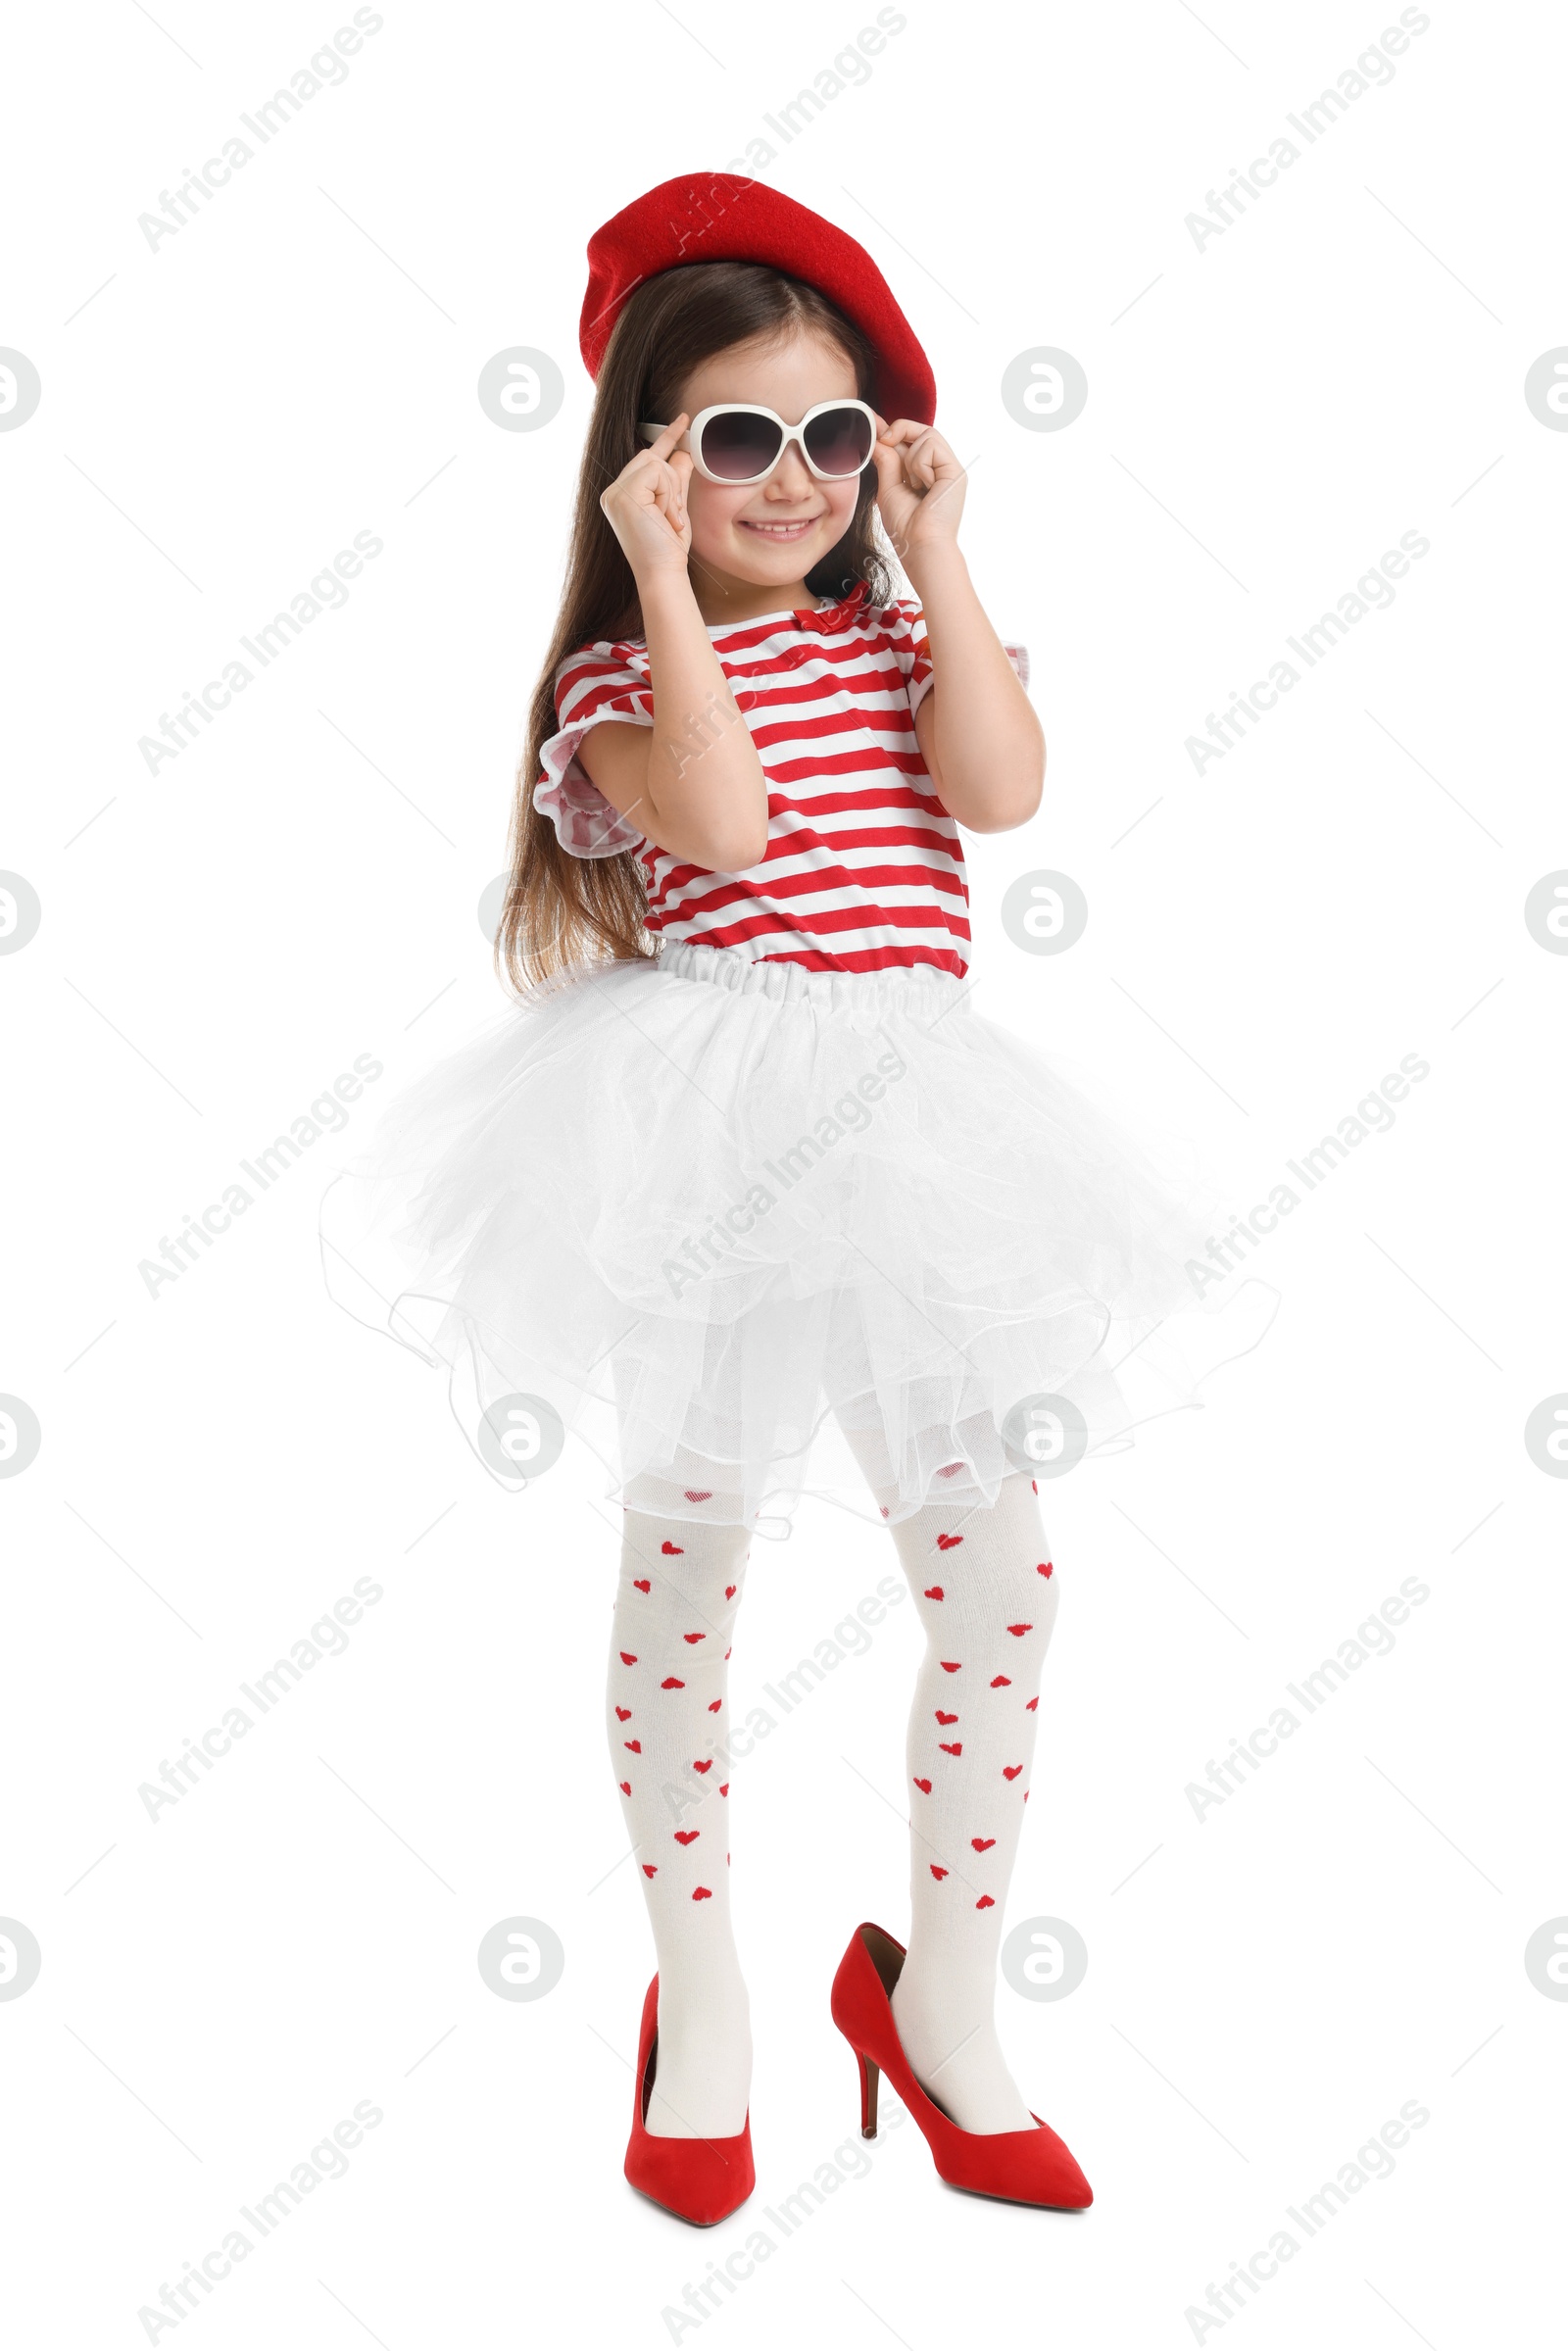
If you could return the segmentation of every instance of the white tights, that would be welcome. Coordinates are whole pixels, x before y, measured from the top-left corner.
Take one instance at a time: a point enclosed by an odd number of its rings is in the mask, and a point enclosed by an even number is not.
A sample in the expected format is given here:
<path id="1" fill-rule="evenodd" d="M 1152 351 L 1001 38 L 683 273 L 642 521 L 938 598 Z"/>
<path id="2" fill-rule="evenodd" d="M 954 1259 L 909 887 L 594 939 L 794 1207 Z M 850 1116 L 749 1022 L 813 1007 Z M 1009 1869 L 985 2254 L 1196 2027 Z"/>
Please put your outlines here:
<path id="1" fill-rule="evenodd" d="M 1031 2114 L 1005 2067 L 994 2028 L 994 1990 L 1004 1905 L 1029 1788 L 1040 1676 L 1055 1612 L 1057 1588 L 1030 1479 L 1010 1476 L 991 1508 L 930 1504 L 890 1530 L 927 1637 L 906 1734 L 911 1843 L 911 1923 L 906 1959 L 892 2000 L 899 2035 L 916 2079 L 963 2130 L 989 2133 L 1030 2128 Z M 658 2136 L 735 2135 L 746 2122 L 752 2056 L 748 2001 L 731 1929 L 728 1882 L 727 1663 L 750 1540 L 746 1529 L 669 1521 L 627 1509 L 611 1650 L 606 1721 L 627 1828 L 655 1937 L 660 1984 L 658 2063 L 646 2127 Z"/>

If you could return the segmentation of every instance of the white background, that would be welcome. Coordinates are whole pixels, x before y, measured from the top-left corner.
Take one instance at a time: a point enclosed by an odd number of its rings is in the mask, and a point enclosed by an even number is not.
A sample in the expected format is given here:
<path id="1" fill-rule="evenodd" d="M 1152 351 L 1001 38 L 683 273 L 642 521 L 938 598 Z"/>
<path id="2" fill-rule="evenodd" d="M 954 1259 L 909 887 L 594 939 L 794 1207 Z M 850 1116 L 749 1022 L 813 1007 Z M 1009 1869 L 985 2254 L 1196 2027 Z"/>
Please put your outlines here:
<path id="1" fill-rule="evenodd" d="M 0 1386 L 38 1414 L 42 1449 L 1 1492 L 9 1833 L 0 1906 L 40 1940 L 39 1981 L 1 2010 L 16 2340 L 110 2347 L 359 2101 L 384 2115 L 351 2159 L 163 2340 L 230 2345 L 731 2342 L 1188 2344 L 1190 2310 L 1410 2099 L 1430 2122 L 1217 2335 L 1271 2346 L 1534 2341 L 1555 2309 L 1564 2006 L 1526 1979 L 1526 1938 L 1567 1908 L 1559 1799 L 1565 1488 L 1526 1455 L 1526 1415 L 1567 1385 L 1560 1213 L 1564 961 L 1527 933 L 1526 891 L 1565 862 L 1557 698 L 1567 442 L 1526 408 L 1526 368 L 1562 342 L 1563 22 L 1544 9 L 1452 7 L 1228 230 L 1200 249 L 1184 222 L 1398 17 L 1372 5 L 969 9 L 911 0 L 882 55 L 760 173 L 865 243 L 933 359 L 942 429 L 973 470 L 962 540 L 998 630 L 1028 645 L 1051 755 L 1046 806 L 1025 832 L 970 843 L 980 1007 L 1203 1143 L 1246 1210 L 1407 1053 L 1431 1073 L 1257 1253 L 1285 1299 L 1266 1345 L 1185 1413 L 1045 1494 L 1063 1594 L 1010 1920 L 1065 1918 L 1088 1942 L 1088 1979 L 1061 2003 L 999 1995 L 1003 2035 L 1026 2093 L 1081 2157 L 1098 2202 L 1070 2219 L 951 2193 L 907 2124 L 789 2238 L 761 2214 L 858 2139 L 855 2065 L 827 2017 L 830 1974 L 857 1920 L 906 1925 L 902 1735 L 918 1629 L 904 1608 L 736 1774 L 734 1892 L 758 2033 L 755 2203 L 700 2237 L 622 2183 L 636 2019 L 651 1954 L 600 1731 L 616 1516 L 577 1449 L 521 1497 L 494 1487 L 449 1421 L 439 1380 L 326 1301 L 315 1253 L 324 1145 L 155 1300 L 136 1269 L 362 1053 L 398 1084 L 490 1018 L 498 1000 L 475 905 L 501 864 L 512 770 L 553 613 L 590 386 L 575 350 L 589 233 L 671 172 L 729 167 L 873 12 L 398 5 L 329 88 L 156 252 L 136 223 L 347 20 L 300 0 L 247 13 L 166 0 L 33 14 L 15 26 L 3 167 L 13 250 L 0 336 L 41 371 L 38 413 L 1 442 L 13 695 L 0 861 L 40 895 L 38 936 L 0 964 L 10 1200 Z M 819 1506 L 756 1557 L 734 1668 L 741 1712 L 895 1567 L 876 1532 Z M 136 744 L 363 529 L 385 542 L 351 593 L 156 777 Z M 155 1824 L 136 1791 L 364 1575 L 383 1591 L 350 1640 Z M 1198 776 L 1184 742 L 1411 529 L 1431 552 L 1236 750 Z M 1199 1820 L 1184 1790 L 1409 1576 L 1430 1592 L 1405 1625 L 1239 1792 Z M 1001 929 L 1004 887 L 1040 866 L 1071 873 L 1092 912 L 1069 955 L 1029 957 Z M 555 356 L 567 395 L 548 429 L 502 432 L 474 395 L 483 363 L 514 344 Z M 1091 397 L 1068 430 L 1026 432 L 999 399 L 1006 364 L 1039 345 L 1078 357 Z M 546 1999 L 503 2002 L 479 1979 L 479 1937 L 515 1914 L 549 1922 L 567 1959 Z M 759 2228 L 776 2250 L 687 2333 L 662 2313 Z"/>

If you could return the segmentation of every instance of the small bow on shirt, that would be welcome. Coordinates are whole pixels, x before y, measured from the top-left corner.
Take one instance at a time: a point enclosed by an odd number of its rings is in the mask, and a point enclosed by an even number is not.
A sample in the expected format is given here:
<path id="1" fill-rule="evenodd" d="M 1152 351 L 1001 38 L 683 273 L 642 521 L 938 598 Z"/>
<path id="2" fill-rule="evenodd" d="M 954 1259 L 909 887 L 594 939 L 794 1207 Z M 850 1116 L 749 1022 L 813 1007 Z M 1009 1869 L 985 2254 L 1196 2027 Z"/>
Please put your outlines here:
<path id="1" fill-rule="evenodd" d="M 802 609 L 793 615 L 800 627 L 820 633 L 833 633 L 844 626 L 847 619 L 857 614 L 867 600 L 867 587 L 865 581 L 858 581 L 850 595 L 839 602 L 818 610 Z"/>

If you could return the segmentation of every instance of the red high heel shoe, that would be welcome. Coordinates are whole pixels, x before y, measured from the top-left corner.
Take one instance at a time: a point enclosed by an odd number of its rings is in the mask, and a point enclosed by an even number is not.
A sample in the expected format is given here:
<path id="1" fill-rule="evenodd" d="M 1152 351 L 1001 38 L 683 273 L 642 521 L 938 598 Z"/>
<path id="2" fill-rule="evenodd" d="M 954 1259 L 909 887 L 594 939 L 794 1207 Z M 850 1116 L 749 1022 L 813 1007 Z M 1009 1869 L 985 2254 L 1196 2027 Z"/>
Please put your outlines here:
<path id="1" fill-rule="evenodd" d="M 860 2071 L 862 2137 L 876 2136 L 879 2071 L 887 2074 L 927 2141 L 940 2177 L 958 2188 L 1000 2199 L 1058 2209 L 1083 2209 L 1094 2201 L 1090 2185 L 1064 2142 L 1036 2116 L 1034 2130 L 986 2134 L 965 2131 L 920 2087 L 906 2059 L 891 2010 L 891 1996 L 906 1958 L 905 1947 L 873 1923 L 862 1923 L 854 1935 L 834 1979 L 831 2004 L 833 2020 L 857 2053 Z"/>
<path id="2" fill-rule="evenodd" d="M 740 2134 L 714 2139 L 672 2137 L 650 2134 L 644 2126 L 655 2076 L 658 2036 L 658 1974 L 647 1990 L 641 2020 L 632 2129 L 623 2168 L 628 2182 L 647 2198 L 694 2225 L 708 2228 L 725 2219 L 752 2194 L 756 2181 L 748 2113 Z"/>

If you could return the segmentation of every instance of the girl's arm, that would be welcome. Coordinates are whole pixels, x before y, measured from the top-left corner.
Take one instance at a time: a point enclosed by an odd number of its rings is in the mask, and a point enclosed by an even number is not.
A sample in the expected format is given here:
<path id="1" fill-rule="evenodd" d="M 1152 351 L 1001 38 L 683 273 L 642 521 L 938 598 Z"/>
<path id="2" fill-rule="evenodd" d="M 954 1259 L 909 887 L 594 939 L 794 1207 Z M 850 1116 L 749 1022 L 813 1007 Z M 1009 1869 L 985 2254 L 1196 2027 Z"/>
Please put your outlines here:
<path id="1" fill-rule="evenodd" d="M 1044 730 L 975 591 L 956 536 L 963 501 L 964 475 L 945 441 L 933 429 L 906 419 L 884 428 L 878 440 L 879 514 L 923 610 L 935 680 L 915 712 L 915 730 L 924 762 L 944 806 L 960 824 L 976 832 L 1005 831 L 1029 821 L 1040 806 L 1046 759 Z"/>
<path id="2" fill-rule="evenodd" d="M 1004 831 L 1025 824 L 1037 811 L 1042 798 L 1046 752 L 1041 723 L 975 592 L 961 554 L 955 548 L 947 559 L 906 559 L 906 570 L 923 608 L 934 677 L 915 713 L 915 730 L 924 761 L 942 804 L 960 824 L 976 832 Z"/>
<path id="3" fill-rule="evenodd" d="M 662 851 L 709 870 L 737 872 L 762 861 L 768 840 L 766 781 L 757 751 L 702 619 L 686 568 L 691 537 L 684 497 L 693 460 L 670 453 L 689 420 L 683 412 L 647 450 L 635 457 L 600 499 L 634 573 L 649 652 L 655 725 L 606 723 L 593 727 L 579 746 L 578 759 L 602 795 Z"/>

